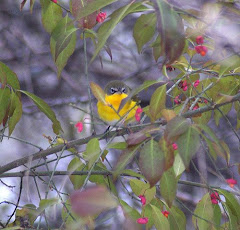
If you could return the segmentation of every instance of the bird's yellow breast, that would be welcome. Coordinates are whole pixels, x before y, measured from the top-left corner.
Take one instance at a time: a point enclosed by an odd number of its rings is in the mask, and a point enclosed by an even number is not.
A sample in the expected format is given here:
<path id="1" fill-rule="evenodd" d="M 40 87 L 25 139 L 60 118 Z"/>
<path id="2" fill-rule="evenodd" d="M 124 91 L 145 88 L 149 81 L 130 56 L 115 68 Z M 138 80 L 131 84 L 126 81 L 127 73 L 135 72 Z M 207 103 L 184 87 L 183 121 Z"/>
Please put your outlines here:
<path id="1" fill-rule="evenodd" d="M 115 123 L 122 117 L 128 113 L 128 114 L 125 120 L 126 122 L 135 116 L 136 111 L 137 109 L 136 102 L 131 100 L 132 101 L 128 101 L 118 113 L 117 112 L 119 108 L 120 104 L 123 99 L 127 97 L 127 94 L 124 93 L 120 94 L 106 95 L 105 98 L 106 103 L 112 105 L 113 108 L 111 108 L 111 106 L 106 105 L 100 101 L 98 101 L 97 105 L 99 117 L 106 122 L 110 124 L 114 124 Z M 130 110 L 131 110 L 129 113 L 127 112 Z"/>

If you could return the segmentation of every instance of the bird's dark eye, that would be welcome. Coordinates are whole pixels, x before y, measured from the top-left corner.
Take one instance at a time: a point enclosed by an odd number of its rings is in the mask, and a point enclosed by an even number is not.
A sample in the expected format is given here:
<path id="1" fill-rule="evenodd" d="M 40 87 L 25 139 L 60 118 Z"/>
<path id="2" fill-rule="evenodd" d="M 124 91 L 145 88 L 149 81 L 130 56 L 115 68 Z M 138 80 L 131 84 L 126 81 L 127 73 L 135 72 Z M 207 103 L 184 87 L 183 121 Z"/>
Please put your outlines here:
<path id="1" fill-rule="evenodd" d="M 125 93 L 126 92 L 126 88 L 122 88 L 122 93 Z"/>
<path id="2" fill-rule="evenodd" d="M 111 88 L 110 90 L 111 94 L 113 94 L 117 92 L 115 88 Z"/>

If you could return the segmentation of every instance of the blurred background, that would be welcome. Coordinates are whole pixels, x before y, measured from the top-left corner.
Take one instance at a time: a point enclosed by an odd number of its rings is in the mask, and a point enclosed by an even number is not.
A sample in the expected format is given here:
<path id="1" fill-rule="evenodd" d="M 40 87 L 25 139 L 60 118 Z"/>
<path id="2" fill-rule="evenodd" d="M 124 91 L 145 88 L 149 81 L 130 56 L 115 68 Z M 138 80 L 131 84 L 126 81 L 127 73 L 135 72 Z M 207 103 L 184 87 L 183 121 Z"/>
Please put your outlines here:
<path id="1" fill-rule="evenodd" d="M 49 44 L 50 36 L 44 29 L 41 22 L 41 4 L 36 0 L 32 14 L 30 14 L 28 1 L 20 12 L 20 0 L 0 0 L 0 60 L 16 73 L 20 82 L 21 88 L 37 95 L 47 102 L 51 107 L 60 121 L 64 132 L 61 136 L 67 140 L 72 140 L 85 137 L 90 135 L 89 125 L 86 124 L 82 133 L 78 133 L 74 125 L 81 120 L 89 121 L 89 115 L 69 105 L 72 103 L 89 112 L 89 102 L 86 79 L 84 73 L 83 42 L 78 34 L 76 49 L 63 71 L 60 79 L 57 78 L 56 69 L 51 56 Z M 89 74 L 90 80 L 104 87 L 109 80 L 122 80 L 132 88 L 138 87 L 146 80 L 168 80 L 163 75 L 159 64 L 154 61 L 151 48 L 144 49 L 142 53 L 138 54 L 136 45 L 132 35 L 133 26 L 140 13 L 127 16 L 116 28 L 108 41 L 112 54 L 112 61 L 106 52 L 101 51 L 102 64 L 98 57 L 89 67 Z M 50 146 L 48 140 L 45 136 L 55 137 L 51 129 L 51 121 L 46 118 L 29 99 L 22 95 L 23 115 L 10 139 L 5 136 L 0 144 L 1 166 L 12 161 L 39 151 L 36 147 L 23 142 L 24 140 L 45 149 Z M 20 178 L 1 178 L 0 185 L 0 222 L 5 223 L 15 208 L 14 204 L 18 198 L 20 186 Z M 234 25 L 240 23 L 240 18 L 233 17 L 237 23 L 229 27 L 227 22 L 221 27 L 214 24 L 209 29 L 209 36 L 215 40 L 218 49 L 227 46 L 230 53 L 239 51 L 240 29 Z M 226 142 L 230 148 L 231 158 L 230 164 L 236 162 L 239 157 L 239 141 L 229 125 L 236 126 L 236 112 L 232 109 L 226 119 L 221 119 L 218 128 L 212 119 L 208 125 L 215 130 L 217 136 Z M 194 158 L 194 162 L 204 177 L 210 184 L 219 186 L 221 182 L 212 172 L 214 167 L 204 153 L 204 149 L 200 149 Z M 179 185 L 177 196 L 193 211 L 196 204 L 207 190 L 184 185 Z M 23 188 L 19 206 L 31 203 L 39 206 L 39 196 L 33 178 L 25 177 L 23 181 Z M 185 9 L 199 10 L 204 3 L 216 1 L 183 0 L 181 1 L 169 1 L 176 6 Z M 68 177 L 55 176 L 54 180 L 58 189 L 67 194 L 74 189 Z M 59 204 L 54 212 L 49 212 L 49 223 L 55 229 L 60 226 L 59 219 L 61 212 Z M 198 182 L 203 181 L 192 167 L 180 179 Z M 97 229 L 118 229 L 120 222 L 113 217 L 111 222 L 101 223 Z M 147 105 L 154 90 L 157 86 L 155 86 L 139 95 L 143 106 Z M 124 5 L 130 1 L 121 0 L 103 9 L 108 15 L 121 5 Z M 234 177 L 240 182 L 236 167 L 221 171 L 226 178 Z M 66 170 L 69 163 L 73 156 L 68 156 L 59 162 L 56 170 Z M 43 199 L 47 184 L 37 179 L 38 187 Z M 88 61 L 94 52 L 94 48 L 90 40 L 87 41 Z M 181 207 L 188 218 L 188 230 L 192 229 L 191 216 L 188 210 Z M 129 204 L 138 205 L 123 191 L 121 195 Z M 98 134 L 104 132 L 107 127 L 98 122 L 96 126 Z M 113 165 L 121 151 L 111 152 L 111 161 Z M 170 78 L 174 78 L 180 73 L 176 70 L 168 73 Z M 225 167 L 225 163 L 220 158 L 217 163 L 219 168 Z M 214 52 L 210 51 L 206 59 L 214 58 Z M 52 190 L 47 197 L 55 197 L 57 193 Z M 43 165 L 37 169 L 45 172 L 47 168 Z M 62 0 L 59 2 L 68 8 L 67 1 Z M 96 113 L 96 99 L 93 98 L 93 106 Z M 231 21 L 231 14 L 226 11 L 227 19 Z M 54 167 L 55 162 L 48 164 L 50 170 Z M 56 159 L 56 156 L 48 156 L 47 160 Z M 193 61 L 196 65 L 199 61 L 197 56 Z M 78 150 L 83 151 L 86 146 L 81 146 Z M 12 205 L 3 203 L 5 201 L 12 202 Z M 239 2 L 234 7 L 239 10 Z M 71 152 L 65 151 L 64 155 L 69 155 Z M 30 167 L 33 162 L 29 162 L 26 167 Z M 27 169 L 22 165 L 21 170 Z M 20 168 L 12 171 L 18 172 Z M 40 160 L 39 164 L 45 162 Z M 222 187 L 226 186 L 223 182 Z M 129 187 L 126 180 L 126 186 Z"/>

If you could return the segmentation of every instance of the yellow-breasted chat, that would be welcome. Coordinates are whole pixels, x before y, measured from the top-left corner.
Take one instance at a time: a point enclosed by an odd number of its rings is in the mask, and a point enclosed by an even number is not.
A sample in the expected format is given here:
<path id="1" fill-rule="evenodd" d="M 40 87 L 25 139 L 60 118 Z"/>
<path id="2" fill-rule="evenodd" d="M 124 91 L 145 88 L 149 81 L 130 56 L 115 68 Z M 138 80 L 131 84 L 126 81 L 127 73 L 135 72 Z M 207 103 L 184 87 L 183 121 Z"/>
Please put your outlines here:
<path id="1" fill-rule="evenodd" d="M 105 102 L 104 104 L 102 101 L 98 100 L 97 106 L 99 117 L 104 121 L 110 125 L 114 125 L 118 121 L 121 119 L 123 120 L 125 124 L 134 121 L 135 116 L 136 112 L 139 107 L 138 102 L 135 98 L 128 100 L 119 110 L 119 107 L 123 99 L 127 98 L 131 91 L 131 90 L 126 84 L 121 81 L 115 80 L 117 81 L 112 81 L 107 84 L 104 90 Z"/>

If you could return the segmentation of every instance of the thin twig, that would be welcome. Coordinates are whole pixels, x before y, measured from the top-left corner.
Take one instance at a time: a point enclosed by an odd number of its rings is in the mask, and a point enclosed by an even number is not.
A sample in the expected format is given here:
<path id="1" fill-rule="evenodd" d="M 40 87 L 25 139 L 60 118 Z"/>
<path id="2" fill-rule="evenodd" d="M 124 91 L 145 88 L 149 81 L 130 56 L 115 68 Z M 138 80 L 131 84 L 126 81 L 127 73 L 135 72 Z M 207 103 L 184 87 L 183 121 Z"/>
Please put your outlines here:
<path id="1" fill-rule="evenodd" d="M 18 199 L 13 212 L 9 218 L 5 225 L 5 228 L 7 226 L 11 219 L 14 215 L 16 211 L 20 201 L 22 190 L 23 179 L 21 176 L 20 183 L 19 192 Z"/>
<path id="2" fill-rule="evenodd" d="M 91 91 L 89 77 L 88 73 L 88 69 L 87 52 L 86 39 L 85 35 L 85 31 L 83 31 L 83 35 L 84 49 L 84 61 L 85 71 L 85 75 L 88 86 L 88 94 L 89 100 L 90 112 L 91 122 L 92 120 L 91 126 L 91 130 L 93 135 L 97 134 L 96 133 L 95 128 L 93 121 L 93 110 L 92 106 Z"/>
<path id="3" fill-rule="evenodd" d="M 0 137 L 4 137 L 16 140 L 23 143 L 33 146 L 39 149 L 39 150 L 43 150 L 42 149 L 41 147 L 31 143 L 22 139 L 10 136 L 4 135 L 6 134 L 1 134 Z"/>

